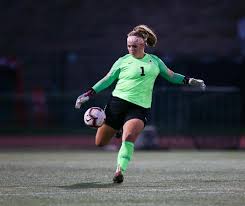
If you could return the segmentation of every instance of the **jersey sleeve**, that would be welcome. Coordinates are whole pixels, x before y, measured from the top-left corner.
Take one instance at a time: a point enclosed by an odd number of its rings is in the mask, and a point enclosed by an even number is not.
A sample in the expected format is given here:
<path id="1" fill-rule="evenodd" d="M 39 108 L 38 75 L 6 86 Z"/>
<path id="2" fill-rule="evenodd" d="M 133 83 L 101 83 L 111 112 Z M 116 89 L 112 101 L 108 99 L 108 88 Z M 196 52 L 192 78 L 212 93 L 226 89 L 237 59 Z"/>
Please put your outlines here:
<path id="1" fill-rule="evenodd" d="M 169 69 L 165 64 L 160 58 L 157 58 L 160 71 L 160 75 L 166 79 L 168 81 L 175 84 L 184 84 L 184 81 L 183 81 L 185 77 L 184 75 L 176 73 Z"/>
<path id="2" fill-rule="evenodd" d="M 95 92 L 98 93 L 103 90 L 107 88 L 118 78 L 120 71 L 120 69 L 121 59 L 118 59 L 113 65 L 110 70 L 104 78 L 103 78 L 99 81 L 92 87 Z"/>

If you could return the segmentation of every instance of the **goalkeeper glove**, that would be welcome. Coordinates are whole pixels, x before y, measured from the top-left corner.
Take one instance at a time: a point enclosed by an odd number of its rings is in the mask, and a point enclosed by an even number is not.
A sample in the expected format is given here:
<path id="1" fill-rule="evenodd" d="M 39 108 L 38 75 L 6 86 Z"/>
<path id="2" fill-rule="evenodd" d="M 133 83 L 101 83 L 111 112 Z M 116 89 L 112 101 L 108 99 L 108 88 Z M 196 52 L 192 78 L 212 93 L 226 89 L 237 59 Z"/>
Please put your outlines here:
<path id="1" fill-rule="evenodd" d="M 206 86 L 203 80 L 199 79 L 189 78 L 188 84 L 192 86 L 199 87 L 203 90 L 205 90 Z"/>
<path id="2" fill-rule="evenodd" d="M 186 84 L 197 87 L 199 87 L 203 90 L 205 90 L 206 86 L 203 80 L 199 79 L 190 78 L 185 76 L 183 80 L 183 83 Z"/>
<path id="3" fill-rule="evenodd" d="M 81 105 L 89 100 L 95 93 L 96 92 L 92 89 L 89 90 L 83 94 L 78 97 L 76 101 L 75 107 L 76 109 L 80 109 Z"/>

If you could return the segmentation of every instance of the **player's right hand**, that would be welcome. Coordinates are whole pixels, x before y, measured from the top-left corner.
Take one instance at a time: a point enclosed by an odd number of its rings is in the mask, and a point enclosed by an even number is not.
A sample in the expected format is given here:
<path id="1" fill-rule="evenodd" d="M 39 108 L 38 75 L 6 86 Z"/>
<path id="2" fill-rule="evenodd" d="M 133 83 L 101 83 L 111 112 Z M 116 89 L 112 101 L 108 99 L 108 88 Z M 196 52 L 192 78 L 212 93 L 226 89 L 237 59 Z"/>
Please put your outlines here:
<path id="1" fill-rule="evenodd" d="M 75 108 L 78 109 L 80 109 L 81 105 L 87 101 L 89 100 L 89 96 L 86 96 L 86 93 L 81 95 L 77 98 L 75 105 Z"/>
<path id="2" fill-rule="evenodd" d="M 90 90 L 79 96 L 76 101 L 75 106 L 76 109 L 80 109 L 81 105 L 89 100 L 92 95 L 96 93 L 95 92 L 93 89 L 90 89 Z"/>

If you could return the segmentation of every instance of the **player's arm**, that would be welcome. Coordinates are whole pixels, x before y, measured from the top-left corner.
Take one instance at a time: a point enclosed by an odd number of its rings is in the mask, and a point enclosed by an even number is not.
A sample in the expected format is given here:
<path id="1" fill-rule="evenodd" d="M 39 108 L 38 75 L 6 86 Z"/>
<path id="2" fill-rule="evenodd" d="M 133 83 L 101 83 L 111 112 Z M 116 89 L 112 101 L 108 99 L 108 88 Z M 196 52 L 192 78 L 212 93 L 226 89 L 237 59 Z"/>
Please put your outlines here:
<path id="1" fill-rule="evenodd" d="M 107 88 L 117 79 L 118 79 L 120 71 L 119 64 L 119 62 L 115 62 L 111 69 L 104 78 L 103 78 L 92 87 L 93 90 L 97 93 L 98 93 Z"/>
<path id="2" fill-rule="evenodd" d="M 167 80 L 172 83 L 177 84 L 185 84 L 193 86 L 199 87 L 203 90 L 205 90 L 206 86 L 204 83 L 204 81 L 200 79 L 190 78 L 181 74 L 176 73 L 174 72 L 170 69 L 159 59 L 159 61 L 160 75 L 164 77 Z"/>
<path id="3" fill-rule="evenodd" d="M 119 65 L 120 63 L 120 59 L 115 62 L 110 70 L 104 78 L 103 78 L 99 81 L 90 89 L 86 92 L 79 96 L 76 101 L 75 108 L 79 109 L 83 103 L 87 102 L 92 96 L 107 88 L 118 78 L 120 71 Z"/>

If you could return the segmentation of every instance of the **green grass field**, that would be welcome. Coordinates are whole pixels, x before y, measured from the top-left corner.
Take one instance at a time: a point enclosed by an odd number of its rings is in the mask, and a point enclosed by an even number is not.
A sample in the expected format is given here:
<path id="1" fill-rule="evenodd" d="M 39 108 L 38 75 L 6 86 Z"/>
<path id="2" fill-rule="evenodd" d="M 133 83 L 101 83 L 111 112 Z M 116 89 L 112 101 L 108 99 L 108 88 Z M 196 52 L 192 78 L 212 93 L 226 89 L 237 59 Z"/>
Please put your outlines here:
<path id="1" fill-rule="evenodd" d="M 20 152 L 2 151 L 0 154 L 0 206 L 12 206 L 19 205 L 23 206 L 48 205 L 80 205 L 98 205 L 102 206 L 115 205 L 125 206 L 144 205 L 151 206 L 155 205 L 188 206 L 206 205 L 225 206 L 240 206 L 245 204 L 245 153 L 232 151 L 223 152 L 219 151 L 215 152 L 181 151 L 170 151 L 146 152 L 136 151 L 133 159 L 125 176 L 125 181 L 120 185 L 112 184 L 112 179 L 115 167 L 116 152 L 98 151 L 36 151 Z"/>

